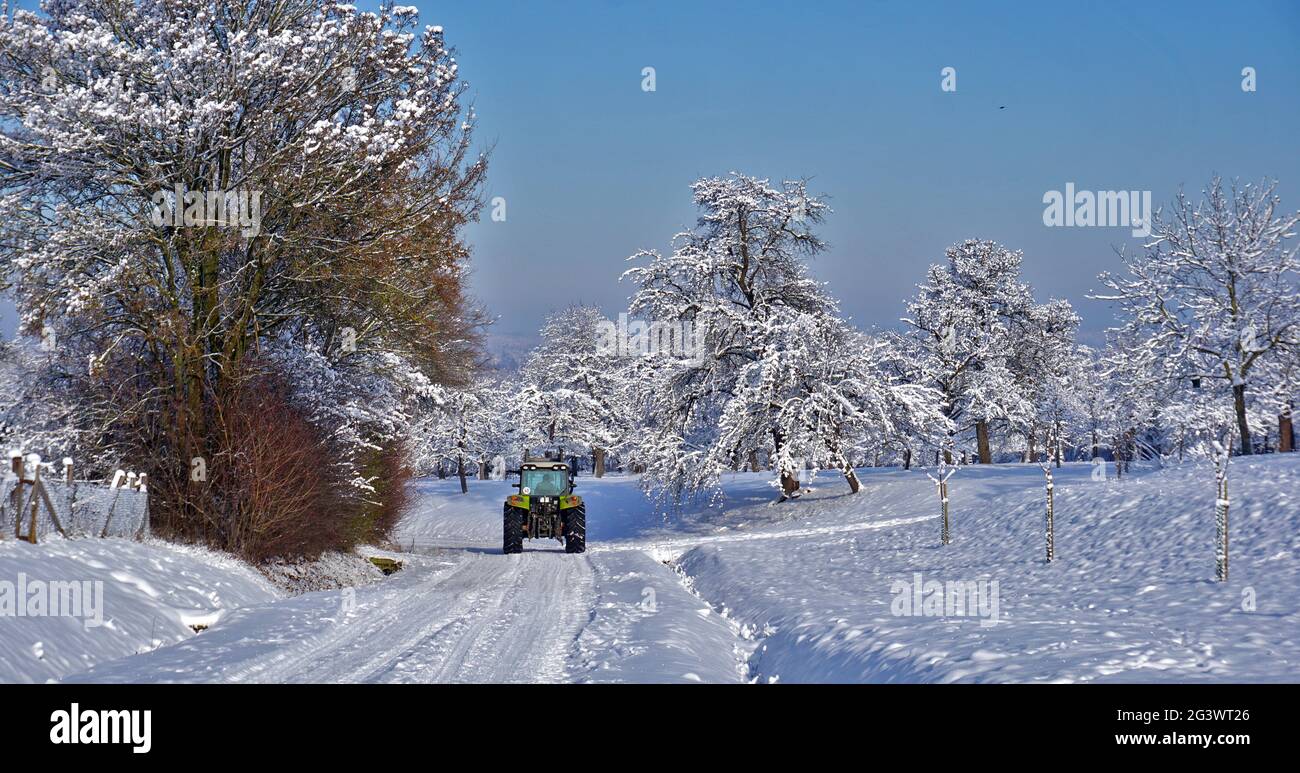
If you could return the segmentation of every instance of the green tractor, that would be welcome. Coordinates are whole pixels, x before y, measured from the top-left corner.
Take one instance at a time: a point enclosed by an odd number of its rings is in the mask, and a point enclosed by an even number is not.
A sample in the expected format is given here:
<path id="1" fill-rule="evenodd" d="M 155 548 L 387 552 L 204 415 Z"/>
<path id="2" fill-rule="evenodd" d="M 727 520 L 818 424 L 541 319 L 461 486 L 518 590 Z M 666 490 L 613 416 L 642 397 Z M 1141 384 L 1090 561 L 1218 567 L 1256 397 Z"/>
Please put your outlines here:
<path id="1" fill-rule="evenodd" d="M 546 459 L 526 459 L 518 471 L 520 482 L 511 485 L 521 491 L 517 494 L 509 496 L 504 504 L 503 549 L 504 554 L 522 553 L 524 539 L 554 538 L 563 541 L 567 553 L 585 553 L 586 531 L 585 505 L 580 497 L 572 493 L 575 483 L 572 470 L 562 461 Z"/>

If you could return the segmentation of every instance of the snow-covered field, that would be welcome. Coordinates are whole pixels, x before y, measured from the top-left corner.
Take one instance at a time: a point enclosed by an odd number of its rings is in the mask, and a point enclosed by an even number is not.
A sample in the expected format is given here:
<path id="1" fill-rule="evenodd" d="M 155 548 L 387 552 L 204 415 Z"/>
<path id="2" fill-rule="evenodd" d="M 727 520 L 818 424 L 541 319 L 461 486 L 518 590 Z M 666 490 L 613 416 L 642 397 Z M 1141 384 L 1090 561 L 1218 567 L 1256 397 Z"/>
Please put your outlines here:
<path id="1" fill-rule="evenodd" d="M 1043 562 L 1043 472 L 1027 464 L 962 468 L 951 481 L 954 543 L 941 547 L 934 485 L 919 471 L 863 469 L 863 491 L 854 497 L 836 476 L 822 475 L 800 501 L 776 505 L 765 473 L 727 476 L 725 503 L 667 518 L 654 514 L 630 477 L 582 478 L 578 491 L 588 501 L 589 553 L 566 556 L 558 542 L 528 542 L 521 556 L 500 555 L 500 512 L 508 483 L 472 481 L 469 495 L 460 495 L 456 480 L 418 482 L 414 506 L 396 537 L 408 553 L 406 570 L 376 585 L 283 598 L 250 569 L 194 551 L 116 541 L 0 545 L 0 581 L 19 573 L 105 579 L 105 627 L 84 631 L 79 620 L 0 618 L 0 681 L 384 681 L 770 682 L 977 681 L 1300 681 L 1299 456 L 1287 455 L 1233 460 L 1232 581 L 1214 583 L 1212 481 L 1204 467 L 1192 464 L 1099 482 L 1085 463 L 1057 470 L 1056 562 Z M 966 609 L 933 607 L 931 583 L 970 583 L 985 594 Z M 195 636 L 186 625 L 199 616 L 215 625 Z"/>

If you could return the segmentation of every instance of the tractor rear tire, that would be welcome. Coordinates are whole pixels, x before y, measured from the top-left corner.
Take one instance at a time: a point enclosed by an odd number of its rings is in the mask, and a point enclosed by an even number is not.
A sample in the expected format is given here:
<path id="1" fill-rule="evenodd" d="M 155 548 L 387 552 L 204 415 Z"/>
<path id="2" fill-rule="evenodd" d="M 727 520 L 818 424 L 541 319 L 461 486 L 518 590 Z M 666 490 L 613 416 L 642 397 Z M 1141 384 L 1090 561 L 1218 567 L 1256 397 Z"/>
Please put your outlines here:
<path id="1" fill-rule="evenodd" d="M 585 553 L 585 504 L 580 504 L 566 512 L 564 520 L 565 546 L 566 553 Z"/>
<path id="2" fill-rule="evenodd" d="M 523 547 L 523 513 L 521 509 L 505 505 L 503 516 L 503 554 L 510 554 L 522 553 Z"/>

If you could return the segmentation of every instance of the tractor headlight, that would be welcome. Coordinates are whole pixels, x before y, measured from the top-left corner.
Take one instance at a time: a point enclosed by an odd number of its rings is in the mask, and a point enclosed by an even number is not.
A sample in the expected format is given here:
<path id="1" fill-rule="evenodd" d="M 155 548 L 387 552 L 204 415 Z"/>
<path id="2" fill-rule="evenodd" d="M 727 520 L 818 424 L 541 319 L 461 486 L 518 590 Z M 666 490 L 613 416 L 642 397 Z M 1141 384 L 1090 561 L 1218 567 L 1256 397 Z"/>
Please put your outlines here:
<path id="1" fill-rule="evenodd" d="M 524 495 L 530 495 L 531 493 L 530 487 L 522 487 L 521 492 Z"/>

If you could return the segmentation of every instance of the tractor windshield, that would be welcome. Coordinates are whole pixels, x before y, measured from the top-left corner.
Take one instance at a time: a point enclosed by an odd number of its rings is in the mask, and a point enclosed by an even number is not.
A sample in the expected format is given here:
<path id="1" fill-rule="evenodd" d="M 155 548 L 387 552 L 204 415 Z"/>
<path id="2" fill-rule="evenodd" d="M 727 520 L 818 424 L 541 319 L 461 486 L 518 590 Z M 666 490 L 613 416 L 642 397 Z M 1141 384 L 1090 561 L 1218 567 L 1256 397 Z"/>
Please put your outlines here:
<path id="1" fill-rule="evenodd" d="M 566 493 L 567 483 L 567 470 L 561 469 L 540 469 L 536 470 L 523 470 L 521 474 L 522 487 L 528 489 L 531 495 L 540 496 L 558 496 Z"/>

